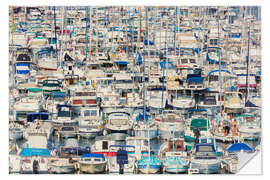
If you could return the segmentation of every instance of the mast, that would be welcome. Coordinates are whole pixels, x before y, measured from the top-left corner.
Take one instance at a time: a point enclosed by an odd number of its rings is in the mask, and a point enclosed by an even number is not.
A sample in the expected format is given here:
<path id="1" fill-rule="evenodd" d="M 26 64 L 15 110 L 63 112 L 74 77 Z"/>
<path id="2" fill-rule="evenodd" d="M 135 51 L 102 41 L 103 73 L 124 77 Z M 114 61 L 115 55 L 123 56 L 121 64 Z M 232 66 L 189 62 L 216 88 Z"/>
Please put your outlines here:
<path id="1" fill-rule="evenodd" d="M 248 34 L 248 47 L 246 59 L 247 66 L 246 73 L 246 87 L 245 100 L 245 104 L 246 104 L 248 96 L 248 76 L 249 70 L 248 72 L 249 64 L 249 56 L 250 42 L 250 23 L 247 25 L 249 25 Z"/>
<path id="2" fill-rule="evenodd" d="M 89 18 L 89 6 L 86 6 L 85 8 L 86 14 L 85 15 L 86 21 L 85 36 L 85 42 L 86 44 L 85 57 L 87 61 L 88 49 L 88 32 Z"/>

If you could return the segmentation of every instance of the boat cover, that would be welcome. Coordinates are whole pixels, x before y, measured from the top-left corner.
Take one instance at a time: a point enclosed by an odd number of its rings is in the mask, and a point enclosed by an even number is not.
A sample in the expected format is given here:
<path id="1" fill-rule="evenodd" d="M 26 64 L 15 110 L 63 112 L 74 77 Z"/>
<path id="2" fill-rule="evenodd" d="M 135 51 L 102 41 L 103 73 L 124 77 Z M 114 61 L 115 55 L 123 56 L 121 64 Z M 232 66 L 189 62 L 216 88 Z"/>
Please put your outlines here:
<path id="1" fill-rule="evenodd" d="M 254 149 L 248 146 L 247 144 L 243 143 L 234 143 L 236 144 L 232 144 L 227 150 L 229 152 L 240 152 L 241 150 L 248 151 L 250 152 L 254 150 Z"/>

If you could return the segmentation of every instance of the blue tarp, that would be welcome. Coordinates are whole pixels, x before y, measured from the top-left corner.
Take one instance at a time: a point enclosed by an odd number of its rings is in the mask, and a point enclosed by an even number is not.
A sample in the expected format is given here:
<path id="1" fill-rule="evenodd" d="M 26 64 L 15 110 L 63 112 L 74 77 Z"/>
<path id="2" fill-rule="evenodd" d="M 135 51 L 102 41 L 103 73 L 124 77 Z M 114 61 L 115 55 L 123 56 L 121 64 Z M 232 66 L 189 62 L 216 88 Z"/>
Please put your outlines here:
<path id="1" fill-rule="evenodd" d="M 203 82 L 203 78 L 201 77 L 192 77 L 186 80 L 190 83 L 197 82 L 203 83 L 201 82 Z"/>
<path id="2" fill-rule="evenodd" d="M 204 109 L 189 109 L 188 112 L 206 112 L 206 110 Z"/>
<path id="3" fill-rule="evenodd" d="M 160 62 L 160 65 L 162 69 L 166 68 L 166 62 L 162 61 L 164 62 Z M 170 69 L 173 68 L 173 63 L 172 62 L 168 62 L 169 67 L 168 65 L 169 70 Z"/>
<path id="4" fill-rule="evenodd" d="M 139 54 L 138 59 L 139 65 L 142 64 L 142 59 L 141 54 Z"/>
<path id="5" fill-rule="evenodd" d="M 119 65 L 125 65 L 129 64 L 129 62 L 123 61 L 117 61 L 115 62 Z"/>
<path id="6" fill-rule="evenodd" d="M 48 149 L 32 148 L 23 148 L 21 152 L 20 156 L 25 157 L 32 156 L 36 156 L 49 157 L 50 155 L 50 153 Z"/>
<path id="7" fill-rule="evenodd" d="M 64 92 L 58 92 L 54 91 L 53 93 L 52 91 L 52 95 L 54 98 L 58 98 L 65 97 L 66 93 Z"/>
<path id="8" fill-rule="evenodd" d="M 234 34 L 231 34 L 230 33 L 229 38 L 240 38 L 241 37 L 241 33 L 232 33 Z"/>
<path id="9" fill-rule="evenodd" d="M 251 151 L 255 150 L 247 145 L 248 144 L 242 143 L 235 143 L 237 144 L 233 144 L 226 150 L 229 152 L 238 152 L 242 150 L 247 151 Z"/>
<path id="10" fill-rule="evenodd" d="M 87 154 L 83 154 L 82 157 L 83 158 L 88 157 L 101 158 L 105 159 L 105 158 L 102 154 L 88 153 Z"/>
<path id="11" fill-rule="evenodd" d="M 135 146 L 129 145 L 112 145 L 109 147 L 115 147 L 126 148 L 131 147 L 135 148 Z"/>
<path id="12" fill-rule="evenodd" d="M 257 106 L 248 100 L 245 104 L 245 107 L 259 107 Z"/>

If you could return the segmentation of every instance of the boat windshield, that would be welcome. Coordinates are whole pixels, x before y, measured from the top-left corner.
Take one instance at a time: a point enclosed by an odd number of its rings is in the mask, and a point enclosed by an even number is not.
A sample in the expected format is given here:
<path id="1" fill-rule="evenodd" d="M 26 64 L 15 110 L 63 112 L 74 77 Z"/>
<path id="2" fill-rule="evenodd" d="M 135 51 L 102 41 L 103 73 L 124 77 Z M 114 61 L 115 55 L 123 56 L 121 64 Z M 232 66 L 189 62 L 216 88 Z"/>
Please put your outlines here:
<path id="1" fill-rule="evenodd" d="M 84 112 L 84 116 L 97 116 L 97 110 L 85 110 Z"/>
<path id="2" fill-rule="evenodd" d="M 71 112 L 69 111 L 59 111 L 58 113 L 58 117 L 71 117 Z"/>

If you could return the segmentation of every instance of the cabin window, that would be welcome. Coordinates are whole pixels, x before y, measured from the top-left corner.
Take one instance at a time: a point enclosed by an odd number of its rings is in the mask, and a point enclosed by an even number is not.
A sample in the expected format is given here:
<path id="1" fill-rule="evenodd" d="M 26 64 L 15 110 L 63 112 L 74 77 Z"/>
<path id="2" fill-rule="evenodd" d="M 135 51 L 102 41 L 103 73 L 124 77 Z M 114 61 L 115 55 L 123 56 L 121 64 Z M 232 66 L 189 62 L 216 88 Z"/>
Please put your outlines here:
<path id="1" fill-rule="evenodd" d="M 188 63 L 188 59 L 183 59 L 182 58 L 181 63 L 184 64 Z"/>
<path id="2" fill-rule="evenodd" d="M 67 67 L 70 69 L 68 70 L 72 70 L 72 66 Z"/>
<path id="3" fill-rule="evenodd" d="M 190 59 L 190 63 L 196 63 L 195 59 Z"/>
<path id="4" fill-rule="evenodd" d="M 108 142 L 106 141 L 102 141 L 102 149 L 108 149 Z"/>

